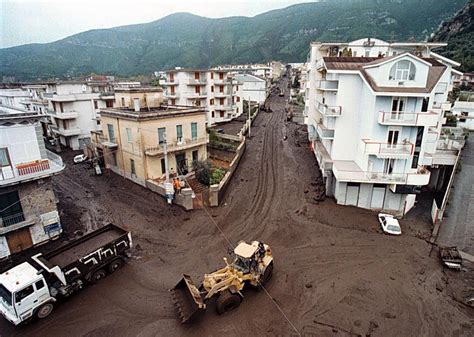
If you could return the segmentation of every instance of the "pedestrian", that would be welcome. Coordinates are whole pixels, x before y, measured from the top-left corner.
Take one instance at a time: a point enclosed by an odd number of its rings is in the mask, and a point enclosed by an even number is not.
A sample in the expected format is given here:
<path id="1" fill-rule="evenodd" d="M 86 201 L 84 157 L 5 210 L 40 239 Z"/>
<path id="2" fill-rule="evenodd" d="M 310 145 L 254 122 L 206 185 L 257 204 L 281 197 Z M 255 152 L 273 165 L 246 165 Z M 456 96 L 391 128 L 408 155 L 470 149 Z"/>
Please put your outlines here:
<path id="1" fill-rule="evenodd" d="M 181 184 L 179 178 L 175 178 L 174 182 L 175 186 L 175 190 L 177 194 L 180 194 L 181 188 Z"/>

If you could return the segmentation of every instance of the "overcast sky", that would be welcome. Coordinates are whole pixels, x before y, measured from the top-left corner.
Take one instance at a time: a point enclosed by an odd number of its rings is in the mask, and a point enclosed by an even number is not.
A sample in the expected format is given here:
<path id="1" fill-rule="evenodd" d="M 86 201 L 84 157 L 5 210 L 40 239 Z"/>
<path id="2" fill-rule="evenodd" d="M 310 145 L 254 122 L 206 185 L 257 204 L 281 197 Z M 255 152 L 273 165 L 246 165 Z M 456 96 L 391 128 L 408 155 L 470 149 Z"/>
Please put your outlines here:
<path id="1" fill-rule="evenodd" d="M 301 0 L 290 1 L 278 0 L 171 0 L 164 1 L 160 0 L 63 0 L 0 0 L 0 48 L 9 47 L 29 43 L 42 43 L 54 41 L 82 31 L 98 28 L 106 28 L 137 23 L 150 22 L 176 12 L 188 12 L 199 15 L 214 18 L 232 16 L 253 16 L 274 9 L 286 7 L 292 4 L 315 1 Z"/>

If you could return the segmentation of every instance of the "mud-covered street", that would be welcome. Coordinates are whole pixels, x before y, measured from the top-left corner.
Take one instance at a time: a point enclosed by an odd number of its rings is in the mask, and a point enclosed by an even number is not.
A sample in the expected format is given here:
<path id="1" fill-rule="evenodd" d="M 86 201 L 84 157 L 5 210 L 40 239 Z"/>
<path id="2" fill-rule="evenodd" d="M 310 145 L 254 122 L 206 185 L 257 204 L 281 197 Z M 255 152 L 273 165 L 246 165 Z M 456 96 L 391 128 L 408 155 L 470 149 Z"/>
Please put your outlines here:
<path id="1" fill-rule="evenodd" d="M 360 335 L 383 336 L 472 336 L 474 329 L 474 311 L 460 303 L 465 290 L 474 287 L 473 271 L 452 272 L 441 268 L 435 249 L 429 256 L 432 247 L 425 241 L 430 232 L 429 217 L 410 217 L 401 223 L 404 234 L 398 238 L 381 234 L 375 213 L 356 208 L 337 206 L 333 200 L 315 201 L 319 174 L 316 161 L 309 149 L 305 127 L 285 121 L 285 97 L 272 96 L 272 113 L 261 112 L 255 121 L 245 154 L 227 191 L 225 203 L 218 208 L 187 212 L 177 206 L 168 206 L 162 197 L 112 173 L 97 177 L 86 165 L 70 165 L 71 157 L 63 174 L 54 177 L 54 185 L 60 201 L 61 217 L 69 238 L 111 222 L 132 231 L 134 242 L 133 258 L 119 271 L 60 304 L 48 318 L 20 327 L 13 327 L 4 320 L 0 320 L 0 336 L 102 336 L 298 336 L 351 336 Z M 189 325 L 180 324 L 168 291 L 187 272 L 198 284 L 203 275 L 220 267 L 230 247 L 214 221 L 233 245 L 242 240 L 261 240 L 271 246 L 275 261 L 274 274 L 266 289 L 269 293 L 246 290 L 240 308 L 219 317 L 211 304 L 202 319 Z"/>

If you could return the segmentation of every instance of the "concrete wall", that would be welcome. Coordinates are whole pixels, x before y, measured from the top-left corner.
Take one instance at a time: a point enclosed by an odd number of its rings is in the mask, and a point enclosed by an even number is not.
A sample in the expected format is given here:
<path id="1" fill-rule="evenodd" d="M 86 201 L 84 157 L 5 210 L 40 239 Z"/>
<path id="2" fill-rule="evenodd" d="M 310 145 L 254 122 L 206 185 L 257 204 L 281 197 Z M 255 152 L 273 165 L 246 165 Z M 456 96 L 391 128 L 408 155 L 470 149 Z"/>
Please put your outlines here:
<path id="1" fill-rule="evenodd" d="M 236 154 L 231 163 L 229 169 L 222 180 L 218 185 L 211 185 L 209 191 L 209 203 L 211 207 L 217 207 L 224 198 L 225 194 L 231 179 L 234 173 L 237 168 L 244 153 L 246 148 L 245 137 L 236 150 Z"/>

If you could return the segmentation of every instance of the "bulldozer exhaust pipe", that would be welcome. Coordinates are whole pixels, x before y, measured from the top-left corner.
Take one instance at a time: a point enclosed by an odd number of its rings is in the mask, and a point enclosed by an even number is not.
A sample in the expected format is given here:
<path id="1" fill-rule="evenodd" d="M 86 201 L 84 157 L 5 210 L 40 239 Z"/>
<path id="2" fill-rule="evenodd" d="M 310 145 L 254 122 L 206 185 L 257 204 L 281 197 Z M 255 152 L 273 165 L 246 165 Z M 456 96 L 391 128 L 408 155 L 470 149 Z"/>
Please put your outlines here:
<path id="1" fill-rule="evenodd" d="M 206 304 L 204 304 L 203 300 L 199 291 L 193 282 L 190 276 L 183 274 L 183 278 L 178 282 L 174 288 L 170 289 L 171 296 L 174 303 L 177 309 L 181 322 L 184 323 L 188 322 L 192 320 L 200 313 L 206 310 Z"/>

